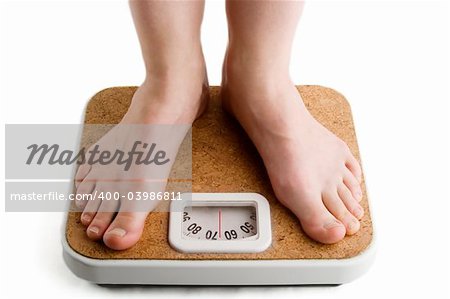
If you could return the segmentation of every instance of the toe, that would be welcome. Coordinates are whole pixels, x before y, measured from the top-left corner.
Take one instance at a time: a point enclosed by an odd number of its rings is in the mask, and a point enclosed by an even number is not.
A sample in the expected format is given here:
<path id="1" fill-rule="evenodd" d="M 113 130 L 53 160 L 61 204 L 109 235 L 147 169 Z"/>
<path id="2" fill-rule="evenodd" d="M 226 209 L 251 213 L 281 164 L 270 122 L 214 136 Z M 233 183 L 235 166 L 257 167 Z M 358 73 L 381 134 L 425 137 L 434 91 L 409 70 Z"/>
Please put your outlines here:
<path id="1" fill-rule="evenodd" d="M 358 202 L 362 200 L 362 196 L 363 196 L 360 182 L 357 179 L 350 170 L 346 169 L 344 169 L 343 180 L 343 182 L 351 192 L 353 196 Z"/>
<path id="2" fill-rule="evenodd" d="M 350 211 L 357 219 L 361 219 L 362 218 L 364 214 L 364 210 L 352 194 L 352 193 L 344 183 L 342 183 L 338 188 L 338 194 L 348 211 Z"/>
<path id="3" fill-rule="evenodd" d="M 94 218 L 101 203 L 101 200 L 94 197 L 91 197 L 87 202 L 81 215 L 81 221 L 84 225 L 88 226 Z"/>
<path id="4" fill-rule="evenodd" d="M 291 209 L 299 219 L 303 229 L 308 236 L 317 241 L 326 244 L 330 244 L 335 243 L 341 240 L 345 237 L 346 231 L 345 226 L 330 213 L 323 204 L 319 194 L 319 197 L 315 199 L 307 200 L 302 201 L 302 206 L 297 208 Z"/>
<path id="5" fill-rule="evenodd" d="M 119 202 L 115 200 L 103 200 L 98 210 L 86 231 L 88 237 L 93 240 L 97 240 L 101 239 L 104 233 L 110 224 L 114 217 L 115 212 L 119 205 Z"/>
<path id="6" fill-rule="evenodd" d="M 131 247 L 136 244 L 140 237 L 144 228 L 145 220 L 148 214 L 147 212 L 130 212 L 120 211 L 114 220 L 108 228 L 106 232 L 103 237 L 103 240 L 106 245 L 112 249 L 119 250 L 123 250 Z"/>
<path id="7" fill-rule="evenodd" d="M 93 191 L 95 187 L 95 182 L 90 180 L 85 179 L 78 185 L 76 191 L 77 197 L 75 203 L 77 207 L 81 210 L 83 210 L 86 206 L 89 200 L 88 201 L 90 195 Z"/>
<path id="8" fill-rule="evenodd" d="M 356 158 L 350 153 L 349 154 L 346 162 L 346 166 L 351 172 L 360 184 L 362 181 L 362 170 L 360 165 Z"/>
<path id="9" fill-rule="evenodd" d="M 350 213 L 339 196 L 336 189 L 333 191 L 329 191 L 323 194 L 322 199 L 325 206 L 336 218 L 344 224 L 346 231 L 347 235 L 351 235 L 357 232 L 360 228 L 360 224 L 357 218 Z"/>
<path id="10" fill-rule="evenodd" d="M 82 164 L 77 170 L 76 174 L 75 175 L 75 185 L 77 189 L 80 184 L 85 178 L 89 173 L 91 168 L 91 165 L 87 164 Z"/>

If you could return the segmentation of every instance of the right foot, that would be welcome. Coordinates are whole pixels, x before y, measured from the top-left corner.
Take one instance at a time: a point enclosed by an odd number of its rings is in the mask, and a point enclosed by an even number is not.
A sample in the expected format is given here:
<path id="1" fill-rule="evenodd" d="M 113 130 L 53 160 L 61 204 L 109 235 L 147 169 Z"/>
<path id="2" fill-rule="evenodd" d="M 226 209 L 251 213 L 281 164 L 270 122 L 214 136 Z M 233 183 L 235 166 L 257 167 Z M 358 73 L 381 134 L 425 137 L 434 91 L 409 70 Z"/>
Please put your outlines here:
<path id="1" fill-rule="evenodd" d="M 236 117 L 254 143 L 263 160 L 277 198 L 298 217 L 304 231 L 312 238 L 322 243 L 334 243 L 358 231 L 360 226 L 359 220 L 363 215 L 363 209 L 358 202 L 363 198 L 360 186 L 361 178 L 361 168 L 345 143 L 324 127 L 310 115 L 297 90 L 290 80 L 287 72 L 281 74 L 263 61 L 248 64 L 248 59 L 238 63 L 228 56 L 225 61 L 222 88 L 223 107 Z"/>
<path id="2" fill-rule="evenodd" d="M 177 124 L 190 125 L 203 111 L 207 105 L 208 87 L 204 63 L 200 63 L 193 68 L 187 67 L 190 63 L 186 63 L 181 69 L 173 69 L 170 74 L 166 74 L 161 78 L 152 77 L 136 90 L 131 105 L 119 125 L 123 125 L 117 131 L 115 127 L 97 142 L 101 148 L 105 144 L 118 148 L 131 149 L 131 142 L 145 138 L 155 138 L 154 134 L 150 136 L 140 130 L 143 135 L 136 136 L 135 131 L 126 132 L 127 128 L 136 128 L 126 124 L 167 124 L 176 126 Z M 86 227 L 87 236 L 93 240 L 103 240 L 108 247 L 117 250 L 122 250 L 131 247 L 140 239 L 148 213 L 157 206 L 155 201 L 144 207 L 135 208 L 139 201 L 130 202 L 120 201 L 120 208 L 115 201 L 107 201 L 91 200 L 87 202 L 78 202 L 83 210 L 81 221 Z M 128 171 L 124 171 L 123 166 L 111 165 L 82 165 L 78 170 L 76 177 L 77 192 L 82 194 L 91 193 L 95 190 L 114 193 L 127 194 L 131 192 L 163 192 L 165 187 L 165 181 L 171 169 L 157 170 L 164 172 L 163 177 L 159 173 L 157 178 L 147 171 L 152 171 L 150 166 L 138 166 L 134 163 Z M 173 136 L 161 135 L 159 141 L 154 142 L 159 146 L 161 142 L 175 147 L 170 149 L 176 153 L 184 136 L 177 132 Z M 162 179 L 163 183 L 148 183 L 147 179 Z M 152 191 L 144 187 L 152 186 Z M 115 183 L 110 183 L 113 178 Z"/>

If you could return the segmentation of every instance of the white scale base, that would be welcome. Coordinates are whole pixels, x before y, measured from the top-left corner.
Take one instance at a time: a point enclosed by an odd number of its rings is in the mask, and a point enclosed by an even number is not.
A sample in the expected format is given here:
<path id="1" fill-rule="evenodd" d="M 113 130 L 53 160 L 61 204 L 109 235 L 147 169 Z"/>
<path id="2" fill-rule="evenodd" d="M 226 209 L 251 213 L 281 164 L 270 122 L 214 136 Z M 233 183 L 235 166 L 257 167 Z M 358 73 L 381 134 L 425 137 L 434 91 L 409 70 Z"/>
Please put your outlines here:
<path id="1" fill-rule="evenodd" d="M 97 284 L 125 284 L 178 285 L 294 285 L 341 284 L 351 282 L 365 273 L 373 262 L 375 255 L 375 238 L 366 250 L 357 256 L 346 259 L 334 259 L 330 260 L 320 259 L 296 260 L 218 260 L 137 260 L 127 259 L 121 260 L 88 258 L 74 251 L 67 242 L 64 229 L 63 231 L 62 242 L 64 260 L 71 271 L 78 277 Z"/>

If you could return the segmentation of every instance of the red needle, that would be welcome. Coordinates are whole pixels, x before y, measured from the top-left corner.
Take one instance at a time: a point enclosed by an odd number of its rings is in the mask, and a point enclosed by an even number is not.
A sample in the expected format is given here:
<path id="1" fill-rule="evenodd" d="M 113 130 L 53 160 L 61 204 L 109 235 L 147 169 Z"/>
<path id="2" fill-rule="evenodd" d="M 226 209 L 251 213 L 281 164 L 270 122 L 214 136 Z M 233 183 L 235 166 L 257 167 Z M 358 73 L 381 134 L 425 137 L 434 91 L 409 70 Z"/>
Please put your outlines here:
<path id="1" fill-rule="evenodd" d="M 218 211 L 219 225 L 219 229 L 218 227 L 219 231 L 219 240 L 221 237 L 221 232 L 222 220 L 222 216 L 221 209 L 219 209 Z"/>

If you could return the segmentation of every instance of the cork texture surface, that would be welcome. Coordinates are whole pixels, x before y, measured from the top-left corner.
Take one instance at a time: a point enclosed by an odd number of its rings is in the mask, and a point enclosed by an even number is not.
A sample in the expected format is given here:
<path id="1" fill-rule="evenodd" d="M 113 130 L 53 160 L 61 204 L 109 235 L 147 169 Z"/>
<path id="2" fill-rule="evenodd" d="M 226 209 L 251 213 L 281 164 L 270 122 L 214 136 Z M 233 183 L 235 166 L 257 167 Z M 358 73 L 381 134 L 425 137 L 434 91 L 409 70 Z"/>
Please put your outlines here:
<path id="1" fill-rule="evenodd" d="M 321 244 L 310 239 L 302 230 L 299 222 L 293 214 L 278 202 L 272 189 L 262 161 L 253 145 L 237 122 L 222 110 L 219 95 L 220 87 L 211 87 L 211 100 L 205 113 L 192 125 L 192 192 L 256 192 L 265 196 L 270 203 L 273 241 L 271 247 L 262 253 L 240 254 L 187 254 L 178 252 L 170 247 L 167 236 L 169 212 L 153 212 L 148 216 L 143 234 L 139 242 L 132 248 L 122 251 L 115 251 L 108 248 L 100 241 L 96 242 L 87 239 L 85 228 L 80 221 L 80 212 L 68 212 L 66 228 L 66 238 L 71 248 L 82 255 L 97 259 L 146 259 L 169 260 L 224 260 L 239 259 L 253 260 L 294 259 L 340 259 L 353 257 L 364 251 L 371 244 L 373 231 L 366 190 L 364 180 L 362 185 L 363 197 L 361 204 L 365 211 L 360 230 L 354 236 L 347 236 L 340 242 L 330 245 Z M 308 109 L 317 120 L 347 143 L 355 156 L 360 160 L 359 152 L 350 107 L 347 101 L 340 93 L 326 87 L 306 85 L 297 87 Z M 85 124 L 115 124 L 119 122 L 127 110 L 136 87 L 114 87 L 100 91 L 88 103 L 85 114 Z"/>

